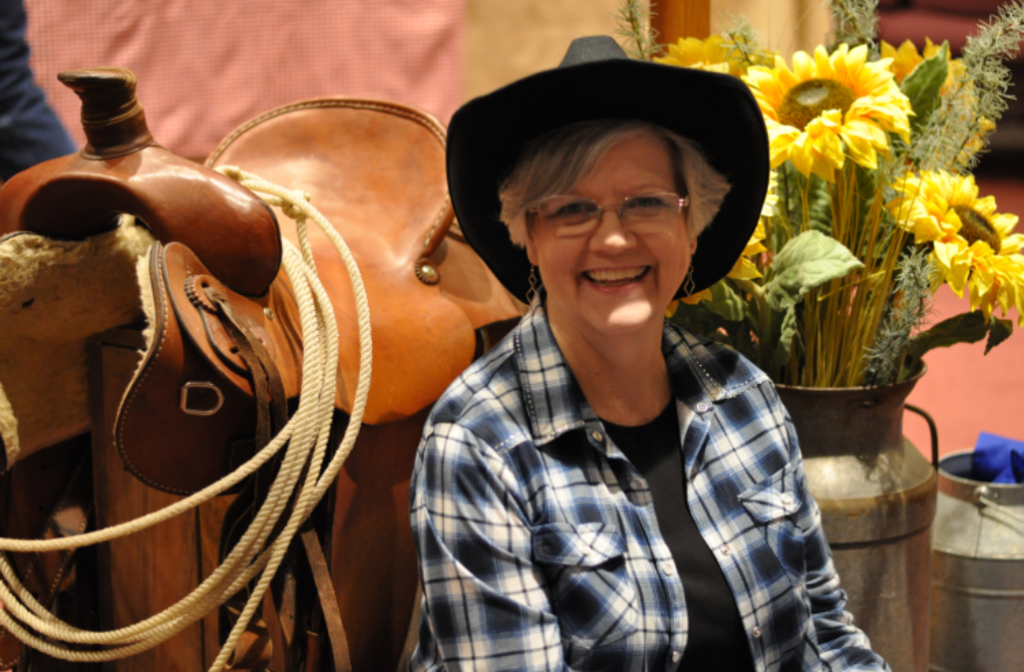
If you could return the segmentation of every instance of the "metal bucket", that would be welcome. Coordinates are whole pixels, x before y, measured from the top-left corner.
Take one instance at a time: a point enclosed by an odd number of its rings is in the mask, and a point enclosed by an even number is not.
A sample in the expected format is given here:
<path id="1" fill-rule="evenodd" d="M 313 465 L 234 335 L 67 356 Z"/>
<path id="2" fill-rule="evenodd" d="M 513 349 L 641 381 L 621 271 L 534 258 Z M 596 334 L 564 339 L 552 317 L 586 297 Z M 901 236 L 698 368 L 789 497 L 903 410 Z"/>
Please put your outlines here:
<path id="1" fill-rule="evenodd" d="M 939 671 L 974 672 L 1020 672 L 1024 667 L 1024 649 L 1017 638 L 1024 623 L 1024 485 L 985 483 L 971 479 L 973 454 L 969 451 L 951 454 L 940 460 L 938 506 L 933 533 L 933 571 L 930 669 Z"/>
<path id="2" fill-rule="evenodd" d="M 904 383 L 877 388 L 810 388 L 778 386 L 780 395 L 791 415 L 800 441 L 809 488 L 821 508 L 823 525 L 843 587 L 849 595 L 848 609 L 870 638 L 873 649 L 885 658 L 896 672 L 925 672 L 928 664 L 928 628 L 931 552 L 930 531 L 936 508 L 936 477 L 934 468 L 902 434 L 903 403 L 920 376 Z M 934 424 L 926 417 L 932 430 L 933 457 L 938 452 Z"/>

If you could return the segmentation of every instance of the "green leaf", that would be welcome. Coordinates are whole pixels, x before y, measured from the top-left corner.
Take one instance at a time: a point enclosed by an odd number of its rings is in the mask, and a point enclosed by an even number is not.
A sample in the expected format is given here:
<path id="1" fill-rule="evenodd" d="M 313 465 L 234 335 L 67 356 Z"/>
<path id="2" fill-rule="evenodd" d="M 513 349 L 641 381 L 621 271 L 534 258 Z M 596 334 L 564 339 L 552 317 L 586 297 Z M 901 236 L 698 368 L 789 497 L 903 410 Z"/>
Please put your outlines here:
<path id="1" fill-rule="evenodd" d="M 778 344 L 775 355 L 777 365 L 782 366 L 788 363 L 790 359 L 794 342 L 800 343 L 798 328 L 796 310 L 796 305 L 788 307 L 783 318 Z"/>
<path id="2" fill-rule="evenodd" d="M 948 347 L 960 343 L 974 343 L 979 341 L 989 333 L 991 323 L 986 319 L 980 310 L 968 313 L 964 313 L 942 321 L 925 331 L 920 333 L 909 340 L 907 347 L 907 353 L 919 360 L 926 352 L 938 347 Z"/>
<path id="3" fill-rule="evenodd" d="M 984 355 L 986 355 L 995 347 L 1000 344 L 1011 336 L 1013 332 L 1013 324 L 1011 320 L 1000 319 L 992 315 L 990 319 L 990 329 Z"/>
<path id="4" fill-rule="evenodd" d="M 712 299 L 703 301 L 702 305 L 730 322 L 738 322 L 744 320 L 747 309 L 746 302 L 722 280 L 711 286 Z"/>
<path id="5" fill-rule="evenodd" d="M 709 310 L 703 303 L 692 306 L 681 302 L 676 312 L 670 320 L 688 331 L 692 333 L 705 335 L 712 337 L 722 329 L 728 331 L 731 324 L 718 315 Z"/>
<path id="6" fill-rule="evenodd" d="M 792 239 L 779 253 L 773 261 L 773 277 L 764 286 L 764 293 L 769 304 L 776 310 L 784 310 L 795 304 L 810 290 L 828 281 L 844 277 L 855 269 L 864 267 L 862 263 L 844 246 L 836 240 L 817 231 L 808 231 Z"/>
<path id="7" fill-rule="evenodd" d="M 916 116 L 911 120 L 911 128 L 913 133 L 927 120 L 940 103 L 939 92 L 942 85 L 947 79 L 949 70 L 947 60 L 949 49 L 948 43 L 944 43 L 936 54 L 920 63 L 911 74 L 906 77 L 900 88 L 910 101 L 913 110 Z"/>

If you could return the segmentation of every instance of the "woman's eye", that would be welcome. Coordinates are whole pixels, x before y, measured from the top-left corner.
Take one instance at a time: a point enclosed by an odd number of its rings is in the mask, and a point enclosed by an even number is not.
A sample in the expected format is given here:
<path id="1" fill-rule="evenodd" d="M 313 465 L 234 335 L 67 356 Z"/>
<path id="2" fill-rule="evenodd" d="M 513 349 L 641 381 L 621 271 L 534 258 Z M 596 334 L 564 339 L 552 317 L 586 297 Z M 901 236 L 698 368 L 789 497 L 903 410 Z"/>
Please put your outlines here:
<path id="1" fill-rule="evenodd" d="M 594 204 L 586 201 L 574 201 L 558 206 L 551 216 L 554 218 L 573 218 L 591 214 L 597 210 Z"/>
<path id="2" fill-rule="evenodd" d="M 667 208 L 668 204 L 663 197 L 655 196 L 637 196 L 628 201 L 625 209 L 656 210 Z"/>

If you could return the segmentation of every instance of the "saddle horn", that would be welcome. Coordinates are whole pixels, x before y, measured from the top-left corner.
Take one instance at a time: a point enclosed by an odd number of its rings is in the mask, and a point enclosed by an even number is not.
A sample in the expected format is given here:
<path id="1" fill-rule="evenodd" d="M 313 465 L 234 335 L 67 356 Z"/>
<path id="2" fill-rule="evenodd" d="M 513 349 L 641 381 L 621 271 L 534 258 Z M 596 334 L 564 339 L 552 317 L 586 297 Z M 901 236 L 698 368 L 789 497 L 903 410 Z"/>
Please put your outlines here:
<path id="1" fill-rule="evenodd" d="M 236 292 L 252 297 L 264 295 L 279 271 L 282 253 L 279 228 L 271 211 L 252 192 L 216 172 L 174 154 L 157 143 L 148 129 L 144 111 L 137 98 L 135 74 L 124 68 L 101 67 L 60 73 L 57 78 L 82 98 L 81 121 L 88 143 L 79 153 L 47 161 L 14 176 L 0 190 L 0 236 L 21 230 L 60 239 L 83 239 L 111 229 L 120 213 L 134 214 L 163 243 L 178 241 L 191 248 L 216 277 Z"/>
<path id="2" fill-rule="evenodd" d="M 81 121 L 88 143 L 82 151 L 82 156 L 91 159 L 110 159 L 120 157 L 156 144 L 146 122 L 145 113 L 136 95 L 136 79 L 133 73 L 125 68 L 109 67 L 99 67 L 88 69 L 58 73 L 58 80 L 77 94 L 82 102 Z"/>

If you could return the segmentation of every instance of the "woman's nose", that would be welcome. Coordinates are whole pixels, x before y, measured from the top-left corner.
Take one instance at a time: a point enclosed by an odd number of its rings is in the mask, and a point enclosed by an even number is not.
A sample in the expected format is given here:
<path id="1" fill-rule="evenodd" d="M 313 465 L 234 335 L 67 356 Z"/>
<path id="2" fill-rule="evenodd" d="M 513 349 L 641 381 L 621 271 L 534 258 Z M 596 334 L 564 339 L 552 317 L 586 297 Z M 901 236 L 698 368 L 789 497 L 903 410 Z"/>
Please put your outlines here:
<path id="1" fill-rule="evenodd" d="M 617 251 L 633 247 L 636 243 L 635 234 L 624 225 L 620 215 L 615 209 L 608 208 L 602 211 L 599 216 L 598 225 L 591 236 L 590 240 L 592 249 L 603 249 L 609 251 Z"/>

